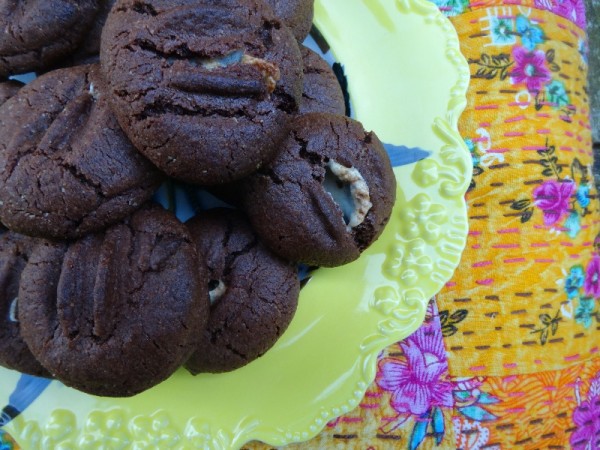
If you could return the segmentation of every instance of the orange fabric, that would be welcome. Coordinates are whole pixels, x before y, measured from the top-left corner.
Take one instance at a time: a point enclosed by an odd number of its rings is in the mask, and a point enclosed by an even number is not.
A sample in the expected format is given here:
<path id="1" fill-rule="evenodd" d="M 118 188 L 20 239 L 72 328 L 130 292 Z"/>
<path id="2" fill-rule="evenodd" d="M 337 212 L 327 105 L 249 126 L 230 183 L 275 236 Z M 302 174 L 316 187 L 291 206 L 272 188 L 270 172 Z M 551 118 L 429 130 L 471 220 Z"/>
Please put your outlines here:
<path id="1" fill-rule="evenodd" d="M 600 229 L 596 191 L 593 187 L 591 137 L 588 119 L 588 99 L 585 90 L 586 68 L 584 58 L 576 49 L 585 38 L 584 32 L 568 21 L 545 11 L 532 10 L 529 16 L 522 16 L 520 8 L 503 8 L 503 19 L 490 19 L 499 12 L 494 8 L 472 12 L 455 18 L 463 52 L 469 61 L 472 76 L 467 108 L 460 121 L 460 131 L 471 146 L 476 163 L 473 189 L 467 196 L 471 230 L 461 262 L 453 278 L 438 296 L 439 309 L 464 310 L 467 317 L 458 325 L 458 332 L 446 339 L 451 373 L 457 376 L 522 374 L 557 369 L 588 359 L 598 352 L 598 320 L 578 320 L 575 316 L 587 306 L 593 309 L 597 292 L 588 293 L 593 273 L 594 241 Z M 519 23 L 544 34 L 536 40 L 494 38 L 500 20 L 506 20 L 514 31 Z M 586 278 L 577 295 L 570 298 L 565 290 L 572 267 Z M 537 62 L 532 56 L 527 62 L 534 67 L 541 66 L 538 79 L 519 76 L 520 60 L 535 54 L 542 56 Z M 545 210 L 544 203 L 559 203 L 555 197 L 564 195 L 564 202 Z M 558 92 L 553 99 L 548 86 L 553 86 Z M 525 46 L 536 43 L 531 53 Z"/>
<path id="2" fill-rule="evenodd" d="M 554 448 L 566 448 L 570 443 L 570 436 L 577 428 L 573 420 L 573 412 L 583 400 L 589 396 L 591 381 L 600 371 L 600 359 L 596 359 L 577 365 L 573 365 L 561 371 L 543 372 L 527 375 L 480 378 L 479 390 L 492 393 L 499 402 L 485 406 L 487 411 L 499 418 L 488 422 L 475 422 L 457 414 L 455 420 L 457 438 L 457 446 L 466 450 L 470 448 L 480 448 L 484 445 L 497 446 L 504 449 L 519 448 L 525 449 Z M 486 438 L 482 440 L 483 434 L 488 434 Z M 479 439 L 479 446 L 474 445 Z M 596 411 L 600 413 L 600 405 Z"/>

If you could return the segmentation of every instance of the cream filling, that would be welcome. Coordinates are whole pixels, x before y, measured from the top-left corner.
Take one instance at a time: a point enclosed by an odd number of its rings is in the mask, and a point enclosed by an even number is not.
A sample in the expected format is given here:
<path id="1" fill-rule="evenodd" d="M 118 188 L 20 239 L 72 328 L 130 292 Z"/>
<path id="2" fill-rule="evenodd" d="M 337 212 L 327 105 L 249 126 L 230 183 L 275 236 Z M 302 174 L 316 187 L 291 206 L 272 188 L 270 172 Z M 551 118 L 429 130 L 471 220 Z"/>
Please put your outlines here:
<path id="1" fill-rule="evenodd" d="M 352 167 L 348 168 L 332 160 L 327 163 L 327 169 L 330 175 L 325 177 L 324 185 L 325 189 L 332 197 L 342 210 L 345 222 L 349 231 L 362 223 L 373 205 L 370 201 L 370 195 L 368 185 L 358 170 Z"/>
<path id="2" fill-rule="evenodd" d="M 237 64 L 252 65 L 256 67 L 262 75 L 269 94 L 275 90 L 277 83 L 281 77 L 279 69 L 276 65 L 263 59 L 254 57 L 250 55 L 246 54 L 244 50 L 236 50 L 224 56 L 216 58 L 203 58 L 196 61 L 200 66 L 208 70 L 213 70 L 226 67 Z"/>
<path id="3" fill-rule="evenodd" d="M 259 70 L 263 77 L 267 90 L 271 94 L 275 90 L 277 83 L 280 79 L 280 73 L 279 69 L 276 65 L 269 62 L 263 59 L 253 57 L 249 55 L 244 54 L 241 60 L 241 64 L 253 65 Z"/>
<path id="4" fill-rule="evenodd" d="M 227 290 L 225 284 L 220 280 L 218 280 L 218 284 L 214 287 L 212 287 L 209 283 L 209 297 L 211 305 L 213 304 L 223 296 Z M 213 282 L 215 281 L 211 281 L 211 283 Z"/>
<path id="5" fill-rule="evenodd" d="M 9 320 L 12 322 L 16 323 L 18 322 L 17 313 L 17 307 L 18 297 L 15 297 L 12 301 L 10 305 L 9 312 Z"/>

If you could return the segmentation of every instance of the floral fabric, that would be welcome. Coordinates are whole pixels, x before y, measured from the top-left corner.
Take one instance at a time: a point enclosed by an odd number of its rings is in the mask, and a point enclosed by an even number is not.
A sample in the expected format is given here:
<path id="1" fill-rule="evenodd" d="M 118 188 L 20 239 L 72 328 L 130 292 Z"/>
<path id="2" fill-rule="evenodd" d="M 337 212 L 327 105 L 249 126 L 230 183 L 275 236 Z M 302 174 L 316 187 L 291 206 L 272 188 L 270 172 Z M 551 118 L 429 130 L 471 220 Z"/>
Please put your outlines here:
<path id="1" fill-rule="evenodd" d="M 560 370 L 568 365 L 596 357 L 600 343 L 598 301 L 600 297 L 600 259 L 595 242 L 600 229 L 597 195 L 592 179 L 592 149 L 586 84 L 586 60 L 584 31 L 571 22 L 546 11 L 513 6 L 477 10 L 454 18 L 463 51 L 471 69 L 471 82 L 468 106 L 460 121 L 460 130 L 473 154 L 474 176 L 467 197 L 470 231 L 465 252 L 455 276 L 438 295 L 438 307 L 452 315 L 460 312 L 460 321 L 453 320 L 454 330 L 445 335 L 451 375 L 467 377 L 483 374 L 501 376 Z"/>
<path id="2" fill-rule="evenodd" d="M 517 7 L 522 10 L 529 10 L 533 8 L 540 10 L 547 11 L 570 21 L 582 29 L 586 29 L 585 4 L 584 0 L 430 0 L 437 5 L 442 12 L 451 17 L 472 11 L 494 7 L 504 7 L 513 8 Z M 509 36 L 505 40 L 512 40 Z"/>
<path id="3" fill-rule="evenodd" d="M 409 450 L 428 449 L 494 450 L 520 448 L 525 450 L 570 448 L 584 450 L 600 448 L 600 358 L 568 366 L 561 370 L 498 377 L 490 376 L 454 377 L 450 375 L 445 352 L 439 349 L 448 330 L 442 323 L 443 312 L 438 312 L 436 304 L 432 300 L 423 326 L 407 339 L 384 350 L 379 358 L 376 378 L 358 408 L 346 415 L 331 421 L 320 435 L 311 441 L 286 447 L 290 449 L 345 449 L 366 450 L 405 449 Z M 268 449 L 264 444 L 252 443 L 243 448 L 247 450 Z"/>
<path id="4" fill-rule="evenodd" d="M 550 448 L 578 448 L 585 449 L 587 444 L 592 444 L 590 449 L 600 448 L 596 443 L 600 435 L 596 435 L 598 418 L 600 413 L 597 391 L 597 384 L 600 379 L 600 360 L 596 359 L 584 363 L 575 365 L 559 371 L 543 372 L 527 375 L 499 377 L 476 377 L 457 382 L 464 390 L 455 392 L 455 396 L 458 400 L 458 393 L 467 400 L 456 403 L 454 421 L 457 447 L 468 449 L 500 448 L 504 449 L 521 448 L 525 449 Z M 479 403 L 479 407 L 485 410 L 485 416 L 479 419 L 472 417 L 469 410 L 473 391 L 492 399 L 484 404 Z M 588 420 L 593 414 L 597 419 Z"/>

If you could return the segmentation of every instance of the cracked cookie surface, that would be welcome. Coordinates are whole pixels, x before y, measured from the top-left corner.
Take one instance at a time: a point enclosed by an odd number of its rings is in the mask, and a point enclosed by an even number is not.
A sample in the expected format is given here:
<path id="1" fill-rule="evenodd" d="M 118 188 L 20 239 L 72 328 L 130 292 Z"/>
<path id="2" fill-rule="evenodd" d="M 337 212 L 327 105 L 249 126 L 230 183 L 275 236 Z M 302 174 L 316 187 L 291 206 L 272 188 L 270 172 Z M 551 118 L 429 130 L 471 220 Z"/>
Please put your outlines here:
<path id="1" fill-rule="evenodd" d="M 0 106 L 6 102 L 7 100 L 15 95 L 23 85 L 22 83 L 12 80 L 4 82 L 0 82 Z"/>
<path id="2" fill-rule="evenodd" d="M 98 7 L 98 0 L 0 0 L 0 28 L 2 32 L 0 42 L 0 79 L 13 74 L 18 74 L 46 69 L 53 66 L 59 59 L 75 49 L 84 36 L 97 13 Z"/>
<path id="3" fill-rule="evenodd" d="M 185 365 L 191 373 L 229 371 L 239 368 L 264 354 L 279 338 L 291 321 L 297 306 L 300 285 L 295 265 L 276 256 L 261 243 L 243 214 L 235 210 L 221 208 L 208 211 L 190 220 L 187 224 L 196 244 L 200 258 L 204 260 L 208 268 L 209 286 L 212 302 L 208 325 L 195 352 Z"/>
<path id="4" fill-rule="evenodd" d="M 0 143 L 0 219 L 8 228 L 27 235 L 63 239 L 77 237 L 102 228 L 125 217 L 150 198 L 163 178 L 156 168 L 140 154 L 135 149 L 123 132 L 109 108 L 105 93 L 106 89 L 97 64 L 58 70 L 45 74 L 22 88 L 19 92 L 0 107 L 0 133 L 4 138 Z"/>
<path id="5" fill-rule="evenodd" d="M 206 284 L 199 273 L 196 249 L 186 228 L 174 215 L 158 206 L 148 206 L 100 234 L 89 235 L 73 243 L 44 241 L 35 248 L 23 272 L 19 298 L 19 317 L 23 337 L 38 360 L 58 379 L 67 385 L 92 394 L 106 396 L 130 396 L 149 388 L 170 376 L 190 355 L 195 348 L 207 320 L 209 303 Z"/>
<path id="6" fill-rule="evenodd" d="M 382 144 L 373 132 L 366 132 L 360 123 L 344 116 L 319 113 L 312 113 L 297 117 L 280 153 L 270 164 L 253 174 L 245 183 L 244 207 L 255 230 L 273 251 L 287 259 L 317 266 L 337 266 L 353 261 L 380 235 L 389 219 L 395 199 L 396 181 L 389 159 Z"/>
<path id="7" fill-rule="evenodd" d="M 60 61 L 59 67 L 67 67 L 77 65 L 95 63 L 99 62 L 99 58 L 101 35 L 109 13 L 117 0 L 98 0 L 99 8 L 94 20 L 89 30 L 85 35 L 83 40 L 74 51 L 66 58 Z"/>
<path id="8" fill-rule="evenodd" d="M 291 32 L 261 0 L 182 0 L 170 1 L 148 0 L 119 0 L 110 12 L 102 37 L 100 61 L 111 90 L 111 101 L 120 123 L 136 147 L 158 167 L 171 176 L 190 183 L 203 184 L 220 184 L 242 178 L 273 157 L 279 143 L 285 136 L 291 114 L 297 112 L 302 90 L 302 66 L 299 48 Z"/>
<path id="9" fill-rule="evenodd" d="M 20 335 L 20 324 L 17 317 L 18 309 L 18 294 L 21 281 L 21 275 L 35 245 L 37 240 L 0 228 L 0 365 L 15 370 L 37 376 L 47 377 L 51 376 L 34 357 Z"/>
<path id="10" fill-rule="evenodd" d="M 324 59 L 317 53 L 306 47 L 301 47 L 301 51 L 304 66 L 303 89 L 302 100 L 299 113 L 304 114 L 312 112 L 318 112 L 336 114 L 341 115 L 345 115 L 345 106 L 343 93 L 339 83 L 332 69 Z"/>
<path id="11" fill-rule="evenodd" d="M 270 5 L 274 11 L 292 31 L 297 40 L 301 42 L 307 37 L 311 29 L 314 12 L 314 0 L 266 0 L 266 3 Z"/>

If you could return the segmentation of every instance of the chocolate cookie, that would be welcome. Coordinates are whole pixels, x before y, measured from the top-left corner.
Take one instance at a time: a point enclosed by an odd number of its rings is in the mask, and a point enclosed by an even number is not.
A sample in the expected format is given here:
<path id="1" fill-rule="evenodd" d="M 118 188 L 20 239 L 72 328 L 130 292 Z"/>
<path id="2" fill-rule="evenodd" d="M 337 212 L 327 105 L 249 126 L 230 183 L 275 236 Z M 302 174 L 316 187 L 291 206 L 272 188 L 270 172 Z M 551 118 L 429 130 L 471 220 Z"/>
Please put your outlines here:
<path id="1" fill-rule="evenodd" d="M 102 35 L 101 60 L 103 70 L 110 85 L 113 108 L 122 126 L 137 148 L 167 174 L 190 183 L 205 184 L 219 184 L 242 178 L 273 157 L 281 140 L 286 136 L 290 114 L 297 112 L 302 90 L 302 69 L 299 48 L 292 34 L 261 0 L 177 0 L 173 1 L 145 0 L 119 0 L 111 11 Z"/>
<path id="2" fill-rule="evenodd" d="M 278 339 L 290 323 L 297 306 L 299 291 L 299 282 L 296 266 L 276 256 L 261 243 L 241 212 L 229 209 L 213 209 L 193 218 L 187 224 L 196 244 L 200 258 L 205 260 L 209 274 L 209 292 L 212 304 L 207 328 L 196 351 L 186 364 L 186 368 L 194 374 L 201 372 L 221 372 L 234 370 L 263 355 Z"/>
<path id="3" fill-rule="evenodd" d="M 64 67 L 75 65 L 95 63 L 99 62 L 99 57 L 101 37 L 102 32 L 109 13 L 116 0 L 98 0 L 99 6 L 99 10 L 96 16 L 89 32 L 85 36 L 83 40 L 75 50 L 61 65 Z"/>
<path id="4" fill-rule="evenodd" d="M 206 281 L 199 272 L 197 254 L 188 231 L 173 214 L 156 205 L 138 211 L 125 221 L 113 226 L 100 234 L 89 235 L 72 243 L 45 241 L 35 248 L 23 273 L 19 298 L 19 317 L 23 337 L 38 360 L 58 379 L 68 385 L 88 393 L 105 396 L 130 396 L 149 388 L 170 376 L 192 353 L 206 324 L 209 305 Z"/>
<path id="5" fill-rule="evenodd" d="M 306 47 L 301 47 L 301 53 L 303 58 L 304 68 L 303 88 L 302 101 L 300 107 L 300 114 L 304 114 L 312 112 L 319 112 L 343 115 L 345 114 L 345 109 L 344 96 L 340 85 L 332 69 L 324 59 L 320 55 Z"/>
<path id="6" fill-rule="evenodd" d="M 132 145 L 120 128 L 108 105 L 105 86 L 97 64 L 53 71 L 42 76 L 25 86 L 12 98 L 0 107 L 0 179 L 0 219 L 8 228 L 27 235 L 58 238 L 74 238 L 104 227 L 125 217 L 150 198 L 162 179 L 160 174 Z"/>
<path id="7" fill-rule="evenodd" d="M 311 29 L 314 12 L 314 0 L 265 0 L 272 7 L 275 12 L 292 31 L 297 40 L 301 42 L 307 37 Z"/>
<path id="8" fill-rule="evenodd" d="M 0 28 L 2 32 L 0 42 L 0 78 L 4 78 L 10 75 L 41 70 L 51 67 L 62 57 L 75 49 L 84 36 L 97 13 L 98 7 L 98 0 L 0 0 Z"/>
<path id="9" fill-rule="evenodd" d="M 34 357 L 21 337 L 20 332 L 20 325 L 17 318 L 18 302 L 18 295 L 22 272 L 36 243 L 36 239 L 23 236 L 0 228 L 0 365 L 15 370 L 37 376 L 49 377 L 49 374 Z"/>
<path id="10" fill-rule="evenodd" d="M 287 259 L 317 266 L 337 266 L 354 260 L 379 236 L 388 220 L 395 200 L 396 182 L 388 156 L 376 135 L 365 131 L 360 123 L 343 116 L 313 113 L 300 116 L 294 121 L 290 134 L 277 158 L 269 165 L 250 177 L 246 185 L 245 207 L 254 228 L 268 246 L 278 254 Z"/>
<path id="11" fill-rule="evenodd" d="M 22 83 L 12 80 L 4 82 L 0 82 L 0 106 L 6 102 L 7 100 L 15 95 L 23 85 Z"/>

